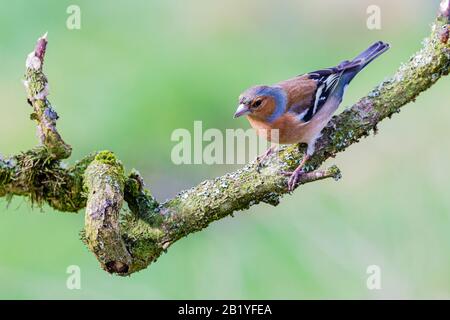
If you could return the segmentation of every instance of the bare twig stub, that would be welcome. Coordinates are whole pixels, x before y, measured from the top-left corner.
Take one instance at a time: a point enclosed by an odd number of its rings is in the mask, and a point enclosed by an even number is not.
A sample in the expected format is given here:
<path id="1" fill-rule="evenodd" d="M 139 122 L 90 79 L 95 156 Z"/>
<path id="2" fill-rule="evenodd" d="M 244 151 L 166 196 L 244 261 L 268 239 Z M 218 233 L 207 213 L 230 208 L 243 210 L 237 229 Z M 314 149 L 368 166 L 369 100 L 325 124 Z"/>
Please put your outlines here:
<path id="1" fill-rule="evenodd" d="M 33 108 L 33 117 L 38 123 L 42 146 L 7 159 L 0 159 L 0 196 L 26 195 L 39 204 L 46 202 L 57 210 L 75 212 L 86 207 L 86 226 L 83 238 L 106 271 L 123 275 L 127 275 L 147 267 L 180 238 L 204 228 L 214 221 L 262 202 L 277 205 L 283 195 L 287 193 L 286 179 L 281 172 L 295 169 L 304 154 L 304 146 L 295 145 L 283 148 L 270 157 L 263 168 L 259 168 L 256 163 L 252 163 L 239 170 L 200 184 L 163 203 L 159 203 L 154 199 L 136 170 L 125 176 L 121 162 L 110 152 L 104 151 L 90 155 L 68 168 L 62 167 L 59 162 L 70 155 L 71 148 L 62 139 L 55 128 L 57 117 L 47 98 L 48 92 L 48 82 L 42 71 L 47 41 L 45 36 L 38 40 L 35 50 L 28 56 L 25 84 L 28 94 L 28 100 Z M 449 20 L 450 10 L 449 0 L 443 0 L 430 36 L 423 42 L 423 48 L 402 65 L 390 79 L 383 82 L 355 104 L 331 120 L 317 144 L 316 151 L 309 163 L 309 172 L 300 178 L 300 185 L 327 178 L 340 178 L 340 172 L 335 166 L 323 171 L 315 171 L 325 161 L 371 133 L 380 121 L 400 111 L 401 107 L 415 100 L 418 95 L 430 87 L 450 70 Z M 121 206 L 124 200 L 128 205 L 126 209 Z"/>
<path id="2" fill-rule="evenodd" d="M 56 129 L 56 121 L 58 117 L 57 113 L 52 107 L 47 97 L 49 94 L 49 85 L 46 77 L 43 72 L 44 59 L 47 45 L 47 33 L 43 37 L 39 38 L 33 51 L 28 56 L 26 62 L 26 70 L 25 79 L 23 82 L 28 94 L 28 102 L 33 107 L 33 111 L 31 118 L 37 121 L 38 125 L 38 135 L 42 144 L 47 147 L 50 155 L 56 159 L 64 159 L 69 157 L 71 153 L 71 147 L 64 142 Z"/>

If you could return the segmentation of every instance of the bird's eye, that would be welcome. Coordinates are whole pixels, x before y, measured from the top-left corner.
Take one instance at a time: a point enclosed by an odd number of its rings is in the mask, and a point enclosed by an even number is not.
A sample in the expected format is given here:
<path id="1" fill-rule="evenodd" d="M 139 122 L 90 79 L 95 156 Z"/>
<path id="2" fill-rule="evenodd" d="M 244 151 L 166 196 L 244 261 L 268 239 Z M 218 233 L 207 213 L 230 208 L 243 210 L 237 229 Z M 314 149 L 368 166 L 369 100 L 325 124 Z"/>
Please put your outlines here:
<path id="1" fill-rule="evenodd" d="M 259 99 L 257 100 L 253 103 L 253 107 L 257 108 L 258 107 L 261 105 L 262 101 L 263 100 Z"/>

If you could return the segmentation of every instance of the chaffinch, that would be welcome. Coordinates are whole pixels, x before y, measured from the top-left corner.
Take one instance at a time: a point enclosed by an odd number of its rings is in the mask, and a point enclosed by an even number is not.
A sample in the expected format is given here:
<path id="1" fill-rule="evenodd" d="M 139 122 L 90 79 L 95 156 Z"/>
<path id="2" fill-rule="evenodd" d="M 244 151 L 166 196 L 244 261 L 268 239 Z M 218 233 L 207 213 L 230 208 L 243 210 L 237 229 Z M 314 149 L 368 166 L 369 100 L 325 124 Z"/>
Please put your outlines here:
<path id="1" fill-rule="evenodd" d="M 346 88 L 352 79 L 368 64 L 388 49 L 389 45 L 380 41 L 372 45 L 352 60 L 343 61 L 337 66 L 308 73 L 283 81 L 271 86 L 261 85 L 252 87 L 243 92 L 239 97 L 239 105 L 234 115 L 235 118 L 246 115 L 252 127 L 261 135 L 273 143 L 280 144 L 306 143 L 308 145 L 306 154 L 299 165 L 294 171 L 289 173 L 288 190 L 292 191 L 295 187 L 303 167 L 310 157 L 314 154 L 316 141 L 320 136 L 321 131 L 328 123 L 341 102 Z M 274 151 L 272 146 L 266 152 L 259 161 L 270 155 Z"/>

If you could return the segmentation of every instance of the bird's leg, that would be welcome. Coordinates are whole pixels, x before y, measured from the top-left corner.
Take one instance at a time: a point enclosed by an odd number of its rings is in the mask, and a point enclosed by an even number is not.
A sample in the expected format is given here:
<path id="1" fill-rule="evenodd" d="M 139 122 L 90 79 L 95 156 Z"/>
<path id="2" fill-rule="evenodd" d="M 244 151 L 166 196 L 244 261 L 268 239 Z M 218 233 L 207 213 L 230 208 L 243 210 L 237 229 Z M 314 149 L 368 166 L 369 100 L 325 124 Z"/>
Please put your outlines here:
<path id="1" fill-rule="evenodd" d="M 300 177 L 304 172 L 303 173 L 303 168 L 305 164 L 310 158 L 311 157 L 307 154 L 306 153 L 301 162 L 293 172 L 282 172 L 283 175 L 289 176 L 288 185 L 288 191 L 293 191 L 295 188 Z"/>
<path id="2" fill-rule="evenodd" d="M 258 168 L 261 167 L 264 162 L 274 151 L 276 147 L 277 146 L 272 145 L 262 154 L 256 157 L 256 161 Z"/>
<path id="3" fill-rule="evenodd" d="M 281 172 L 284 176 L 289 176 L 288 185 L 288 190 L 289 192 L 293 191 L 296 187 L 297 184 L 300 177 L 304 172 L 303 173 L 303 168 L 306 162 L 310 159 L 313 154 L 315 150 L 315 139 L 313 142 L 308 144 L 308 147 L 306 152 L 302 160 L 295 170 L 292 172 L 287 172 L 285 171 Z"/>

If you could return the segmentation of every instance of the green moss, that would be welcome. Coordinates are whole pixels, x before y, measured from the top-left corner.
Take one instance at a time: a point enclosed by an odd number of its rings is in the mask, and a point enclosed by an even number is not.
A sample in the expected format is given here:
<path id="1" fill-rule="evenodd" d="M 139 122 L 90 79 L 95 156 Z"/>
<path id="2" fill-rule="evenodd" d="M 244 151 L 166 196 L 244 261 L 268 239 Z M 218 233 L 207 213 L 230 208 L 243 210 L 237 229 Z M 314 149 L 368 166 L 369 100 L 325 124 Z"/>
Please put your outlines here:
<path id="1" fill-rule="evenodd" d="M 34 112 L 31 114 L 30 118 L 38 123 L 41 141 L 48 149 L 53 158 L 58 159 L 67 159 L 71 154 L 71 146 L 65 143 L 59 134 L 56 129 L 56 115 L 52 109 L 50 103 L 47 99 L 39 99 L 35 100 L 34 97 L 43 91 L 47 84 L 47 79 L 41 70 L 28 69 L 26 73 L 27 93 L 29 98 L 32 103 Z M 54 116 L 47 116 L 50 114 Z"/>
<path id="2" fill-rule="evenodd" d="M 95 155 L 95 160 L 106 164 L 113 165 L 115 165 L 119 162 L 118 161 L 116 157 L 113 152 L 107 150 L 103 150 L 103 151 L 98 152 L 96 156 Z"/>
<path id="3" fill-rule="evenodd" d="M 162 217 L 157 210 L 159 204 L 153 197 L 150 191 L 144 188 L 144 183 L 141 176 L 137 171 L 133 169 L 131 173 L 125 182 L 124 194 L 124 198 L 128 205 L 128 206 L 135 216 L 144 221 L 151 226 L 156 226 L 160 225 L 162 221 Z"/>
<path id="4" fill-rule="evenodd" d="M 84 207 L 86 200 L 82 191 L 82 173 L 76 170 L 67 169 L 62 166 L 59 160 L 55 160 L 46 147 L 39 147 L 20 154 L 12 159 L 14 166 L 7 171 L 0 169 L 0 185 L 8 184 L 8 193 L 11 195 L 18 195 L 27 196 L 33 205 L 41 207 L 45 202 L 57 210 L 68 212 L 75 212 Z M 8 176 L 3 175 L 8 171 Z"/>
<path id="5" fill-rule="evenodd" d="M 11 168 L 6 163 L 1 160 L 0 161 L 0 186 L 3 186 L 11 181 Z"/>
<path id="6" fill-rule="evenodd" d="M 138 241 L 133 243 L 129 250 L 133 258 L 132 263 L 128 272 L 127 275 L 139 271 L 148 267 L 150 263 L 155 262 L 164 250 L 153 242 L 148 239 L 143 238 Z"/>
<path id="7" fill-rule="evenodd" d="M 124 173 L 124 169 L 121 161 L 117 159 L 117 158 L 113 152 L 107 150 L 103 150 L 103 151 L 98 152 L 95 156 L 94 160 L 104 164 L 110 165 L 111 166 L 118 170 L 118 174 L 122 175 L 123 177 Z"/>
<path id="8" fill-rule="evenodd" d="M 37 71 L 32 69 L 28 69 L 25 75 L 26 80 L 27 78 L 28 84 L 28 93 L 29 97 L 34 97 L 44 89 L 47 82 L 47 80 L 45 76 L 41 71 Z"/>
<path id="9" fill-rule="evenodd" d="M 340 170 L 336 165 L 332 165 L 328 170 L 329 175 L 333 177 L 336 181 L 341 179 L 342 177 L 342 175 Z"/>
<path id="10" fill-rule="evenodd" d="M 7 195 L 7 185 L 11 182 L 12 178 L 12 173 L 13 169 L 12 168 L 7 161 L 5 161 L 2 159 L 0 159 L 0 197 Z"/>
<path id="11" fill-rule="evenodd" d="M 122 190 L 125 182 L 124 169 L 122 163 L 118 160 L 112 152 L 108 151 L 101 151 L 96 154 L 93 161 L 88 165 L 84 173 L 84 190 L 94 189 L 95 185 L 91 185 L 97 176 L 105 174 L 115 181 L 117 180 L 120 183 Z"/>

